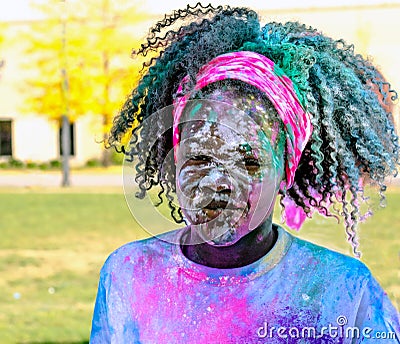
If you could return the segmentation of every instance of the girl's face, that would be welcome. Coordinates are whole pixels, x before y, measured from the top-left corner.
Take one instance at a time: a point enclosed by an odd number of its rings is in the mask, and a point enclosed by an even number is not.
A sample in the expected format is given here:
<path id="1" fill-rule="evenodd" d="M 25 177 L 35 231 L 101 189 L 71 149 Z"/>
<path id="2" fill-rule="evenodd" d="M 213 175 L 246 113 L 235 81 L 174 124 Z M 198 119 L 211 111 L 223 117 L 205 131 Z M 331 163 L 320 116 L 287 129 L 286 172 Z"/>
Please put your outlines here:
<path id="1" fill-rule="evenodd" d="M 195 100 L 185 108 L 184 121 L 180 135 L 181 139 L 177 152 L 177 188 L 178 200 L 184 215 L 191 224 L 192 244 L 205 242 L 217 246 L 230 246 L 261 224 L 272 214 L 274 204 L 283 175 L 284 165 L 284 137 L 281 123 L 271 108 L 262 100 L 252 96 L 240 96 L 229 91 L 216 91 L 204 100 Z"/>

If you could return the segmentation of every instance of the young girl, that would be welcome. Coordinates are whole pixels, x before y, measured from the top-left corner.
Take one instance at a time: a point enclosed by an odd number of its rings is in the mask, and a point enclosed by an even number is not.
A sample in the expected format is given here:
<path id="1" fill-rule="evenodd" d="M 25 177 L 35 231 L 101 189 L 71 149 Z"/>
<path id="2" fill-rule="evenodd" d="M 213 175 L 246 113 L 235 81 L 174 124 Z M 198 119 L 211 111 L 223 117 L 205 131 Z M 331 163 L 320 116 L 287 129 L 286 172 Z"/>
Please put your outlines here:
<path id="1" fill-rule="evenodd" d="M 377 70 L 342 41 L 334 41 L 313 29 L 297 23 L 269 23 L 260 29 L 257 13 L 245 8 L 198 6 L 168 15 L 153 27 L 146 42 L 137 53 L 144 55 L 159 51 L 158 57 L 148 59 L 140 82 L 115 120 L 108 143 L 117 147 L 128 130 L 133 131 L 130 146 L 120 148 L 135 166 L 140 199 L 151 189 L 157 188 L 160 203 L 166 199 L 176 222 L 186 222 L 187 227 L 148 239 L 127 244 L 111 254 L 102 269 L 92 325 L 91 343 L 328 343 L 379 342 L 379 338 L 388 338 L 384 343 L 399 343 L 400 327 L 398 313 L 365 265 L 358 260 L 296 238 L 271 221 L 275 200 L 280 198 L 287 224 L 296 228 L 315 211 L 327 216 L 342 216 L 355 255 L 359 256 L 356 228 L 361 216 L 360 205 L 364 198 L 363 180 L 367 179 L 379 186 L 381 195 L 385 190 L 384 178 L 397 173 L 398 143 L 390 112 L 396 94 Z"/>

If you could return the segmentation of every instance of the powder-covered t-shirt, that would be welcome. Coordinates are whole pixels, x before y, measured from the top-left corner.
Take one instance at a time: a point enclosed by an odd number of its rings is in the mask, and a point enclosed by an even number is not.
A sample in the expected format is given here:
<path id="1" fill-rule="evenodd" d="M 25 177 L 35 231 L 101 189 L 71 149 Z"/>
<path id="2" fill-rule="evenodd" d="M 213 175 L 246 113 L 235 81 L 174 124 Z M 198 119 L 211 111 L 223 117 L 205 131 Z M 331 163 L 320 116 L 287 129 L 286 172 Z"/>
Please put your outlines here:
<path id="1" fill-rule="evenodd" d="M 112 253 L 102 268 L 92 324 L 91 343 L 247 343 L 400 343 L 400 327 L 399 314 L 366 266 L 360 261 L 294 237 L 279 227 L 275 227 L 278 233 L 278 239 L 271 251 L 259 260 L 245 267 L 226 269 L 210 268 L 190 261 L 182 253 L 180 245 L 175 244 L 189 229 L 184 229 L 167 233 L 157 238 L 152 238 L 127 244 Z"/>

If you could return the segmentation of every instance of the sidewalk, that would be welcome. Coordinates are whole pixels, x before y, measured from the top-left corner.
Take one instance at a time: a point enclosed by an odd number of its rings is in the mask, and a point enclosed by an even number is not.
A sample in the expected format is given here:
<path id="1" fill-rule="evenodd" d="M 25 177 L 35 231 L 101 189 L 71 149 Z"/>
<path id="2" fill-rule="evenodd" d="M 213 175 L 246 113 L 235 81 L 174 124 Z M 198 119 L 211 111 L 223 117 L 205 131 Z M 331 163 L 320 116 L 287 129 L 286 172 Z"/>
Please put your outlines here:
<path id="1" fill-rule="evenodd" d="M 19 171 L 15 172 L 7 171 L 0 171 L 0 187 L 32 187 L 36 186 L 49 187 L 60 187 L 62 180 L 62 173 L 58 171 L 43 172 L 45 171 Z M 104 173 L 93 173 L 87 172 L 83 173 L 75 171 L 71 171 L 70 176 L 70 180 L 71 186 L 122 186 L 122 172 Z"/>

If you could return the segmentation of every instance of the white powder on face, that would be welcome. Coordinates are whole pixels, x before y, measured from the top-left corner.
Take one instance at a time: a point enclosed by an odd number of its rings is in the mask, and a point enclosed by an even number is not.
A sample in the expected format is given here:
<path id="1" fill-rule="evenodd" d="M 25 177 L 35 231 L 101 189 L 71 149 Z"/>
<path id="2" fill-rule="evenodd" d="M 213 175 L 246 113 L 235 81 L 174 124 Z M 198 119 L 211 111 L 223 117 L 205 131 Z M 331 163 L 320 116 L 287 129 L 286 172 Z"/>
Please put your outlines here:
<path id="1" fill-rule="evenodd" d="M 234 243 L 265 220 L 272 210 L 283 168 L 283 152 L 279 155 L 274 150 L 275 146 L 271 141 L 271 128 L 266 131 L 240 109 L 233 107 L 226 102 L 213 104 L 208 101 L 207 106 L 196 106 L 196 115 L 190 118 L 195 124 L 185 124 L 182 131 L 178 157 L 177 184 L 179 192 L 178 197 L 180 205 L 185 216 L 194 226 L 192 226 L 204 240 L 216 245 L 228 245 Z M 229 190 L 229 199 L 225 207 L 207 211 L 207 205 L 216 200 L 222 201 L 218 194 L 218 189 L 224 182 Z M 249 147 L 249 154 L 259 165 L 259 169 L 250 173 L 246 166 L 246 155 L 239 149 L 243 146 Z M 260 112 L 263 108 L 259 103 L 252 107 Z"/>

